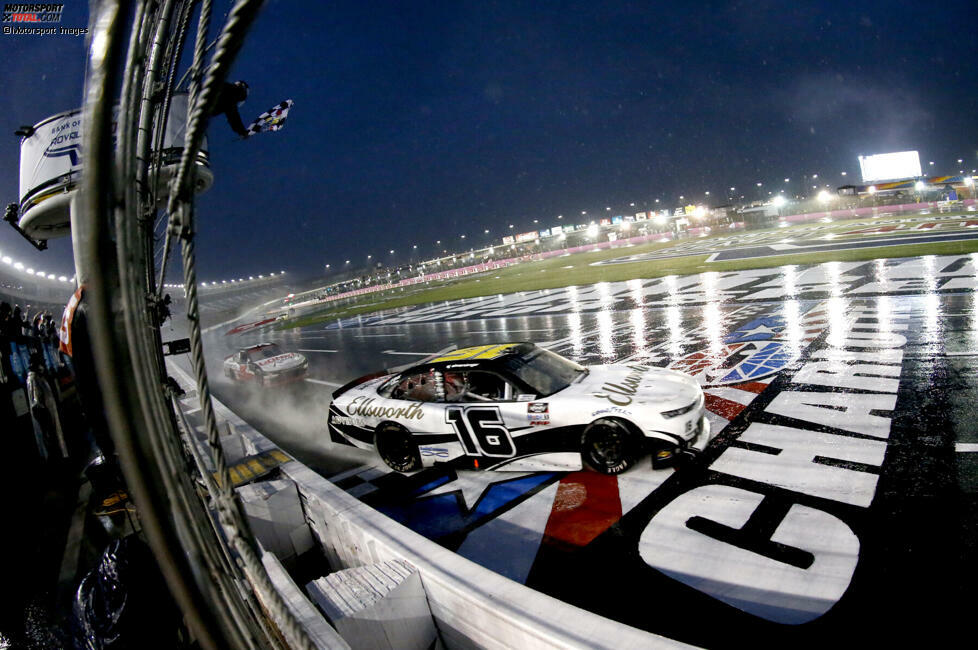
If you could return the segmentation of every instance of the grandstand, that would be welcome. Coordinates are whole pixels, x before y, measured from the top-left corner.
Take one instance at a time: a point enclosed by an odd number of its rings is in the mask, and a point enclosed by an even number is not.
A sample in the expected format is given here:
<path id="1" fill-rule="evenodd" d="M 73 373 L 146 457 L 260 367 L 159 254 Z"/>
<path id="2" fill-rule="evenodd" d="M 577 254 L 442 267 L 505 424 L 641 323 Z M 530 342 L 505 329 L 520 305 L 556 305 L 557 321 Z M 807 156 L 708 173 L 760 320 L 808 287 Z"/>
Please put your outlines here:
<path id="1" fill-rule="evenodd" d="M 251 276 L 246 278 L 202 283 L 199 289 L 199 301 L 202 324 L 209 325 L 233 318 L 248 309 L 274 301 L 279 302 L 295 289 L 295 279 L 283 271 L 267 275 Z M 172 297 L 173 311 L 184 310 L 184 291 L 182 285 L 166 285 L 166 292 Z"/>
<path id="2" fill-rule="evenodd" d="M 39 274 L 32 269 L 22 268 L 23 264 L 15 263 L 6 256 L 0 263 L 0 301 L 12 304 L 31 305 L 53 313 L 60 313 L 74 289 L 74 284 L 70 278 L 51 274 Z"/>

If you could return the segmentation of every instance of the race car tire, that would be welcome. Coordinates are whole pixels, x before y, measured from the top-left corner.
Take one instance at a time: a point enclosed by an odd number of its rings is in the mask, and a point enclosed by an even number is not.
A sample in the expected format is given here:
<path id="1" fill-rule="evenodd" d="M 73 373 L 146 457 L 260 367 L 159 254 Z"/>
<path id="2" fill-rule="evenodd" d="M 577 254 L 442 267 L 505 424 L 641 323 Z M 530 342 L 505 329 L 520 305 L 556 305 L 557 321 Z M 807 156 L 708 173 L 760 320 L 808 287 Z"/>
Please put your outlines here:
<path id="1" fill-rule="evenodd" d="M 233 371 L 229 368 L 225 368 L 224 370 L 224 374 L 227 378 L 232 380 L 234 379 L 234 375 Z"/>
<path id="2" fill-rule="evenodd" d="M 260 372 L 256 372 L 255 379 L 256 377 L 256 384 L 259 386 L 264 386 L 265 384 L 265 379 L 264 375 Z"/>
<path id="3" fill-rule="evenodd" d="M 378 426 L 375 432 L 375 447 L 382 460 L 395 471 L 402 472 L 411 472 L 421 468 L 422 463 L 418 447 L 410 433 L 403 427 L 395 423 L 387 422 Z"/>
<path id="4" fill-rule="evenodd" d="M 582 458 L 586 464 L 597 472 L 610 475 L 619 474 L 625 471 L 633 465 L 636 459 L 637 446 L 635 436 L 622 422 L 612 419 L 599 419 L 588 425 L 582 434 L 581 447 Z"/>

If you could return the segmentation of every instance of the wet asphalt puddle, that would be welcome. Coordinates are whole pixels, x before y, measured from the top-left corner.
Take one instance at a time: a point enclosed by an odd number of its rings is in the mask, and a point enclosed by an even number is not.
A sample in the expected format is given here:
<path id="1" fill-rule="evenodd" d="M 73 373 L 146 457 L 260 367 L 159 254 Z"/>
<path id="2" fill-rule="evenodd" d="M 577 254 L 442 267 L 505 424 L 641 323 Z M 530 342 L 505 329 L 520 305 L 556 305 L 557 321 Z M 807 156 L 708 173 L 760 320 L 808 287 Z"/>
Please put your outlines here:
<path id="1" fill-rule="evenodd" d="M 408 361 L 447 346 L 531 339 L 586 365 L 626 363 L 677 368 L 697 377 L 703 384 L 715 436 L 703 455 L 680 469 L 653 470 L 647 460 L 616 478 L 591 472 L 479 473 L 432 468 L 407 477 L 387 472 L 379 461 L 354 466 L 332 477 L 337 484 L 398 521 L 463 556 L 536 589 L 621 622 L 693 644 L 714 647 L 746 642 L 767 647 L 905 640 L 922 631 L 932 643 L 967 633 L 963 606 L 974 602 L 978 532 L 978 380 L 974 362 L 978 353 L 978 255 L 965 255 L 822 265 L 613 283 L 422 306 L 279 335 L 284 343 L 309 350 L 314 379 L 337 384 L 360 373 Z"/>

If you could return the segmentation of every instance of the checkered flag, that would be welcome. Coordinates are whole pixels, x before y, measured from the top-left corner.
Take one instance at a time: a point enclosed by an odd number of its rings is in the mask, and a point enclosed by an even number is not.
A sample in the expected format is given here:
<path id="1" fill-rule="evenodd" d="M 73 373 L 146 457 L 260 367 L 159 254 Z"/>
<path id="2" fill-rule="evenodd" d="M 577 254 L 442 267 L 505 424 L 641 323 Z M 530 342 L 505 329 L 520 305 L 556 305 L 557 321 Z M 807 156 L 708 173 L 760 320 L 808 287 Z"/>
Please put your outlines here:
<path id="1" fill-rule="evenodd" d="M 293 104 L 293 100 L 287 99 L 260 115 L 247 127 L 248 137 L 262 132 L 277 131 L 283 128 L 290 109 Z"/>

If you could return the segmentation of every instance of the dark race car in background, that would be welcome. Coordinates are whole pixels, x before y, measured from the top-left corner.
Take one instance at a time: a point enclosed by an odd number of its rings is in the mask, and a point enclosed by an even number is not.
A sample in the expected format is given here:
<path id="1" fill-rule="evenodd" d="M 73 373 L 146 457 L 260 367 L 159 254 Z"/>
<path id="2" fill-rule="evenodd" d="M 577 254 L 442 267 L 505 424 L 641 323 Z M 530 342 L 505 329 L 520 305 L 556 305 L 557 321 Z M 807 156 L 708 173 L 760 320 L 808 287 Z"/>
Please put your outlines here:
<path id="1" fill-rule="evenodd" d="M 640 456 L 651 453 L 654 467 L 666 466 L 684 454 L 695 454 L 704 449 L 710 438 L 710 426 L 705 416 L 703 392 L 695 379 L 681 372 L 635 364 L 584 367 L 528 342 L 471 347 L 444 354 L 398 372 L 377 373 L 355 380 L 334 392 L 327 421 L 332 441 L 376 451 L 390 468 L 404 473 L 443 462 L 459 468 L 521 471 L 578 470 L 584 463 L 601 473 L 618 474 L 630 468 Z"/>
<path id="2" fill-rule="evenodd" d="M 261 343 L 241 350 L 225 358 L 223 365 L 224 375 L 233 381 L 254 383 L 261 386 L 282 385 L 305 379 L 308 368 L 308 361 L 303 355 L 292 352 L 284 352 L 276 343 Z"/>

